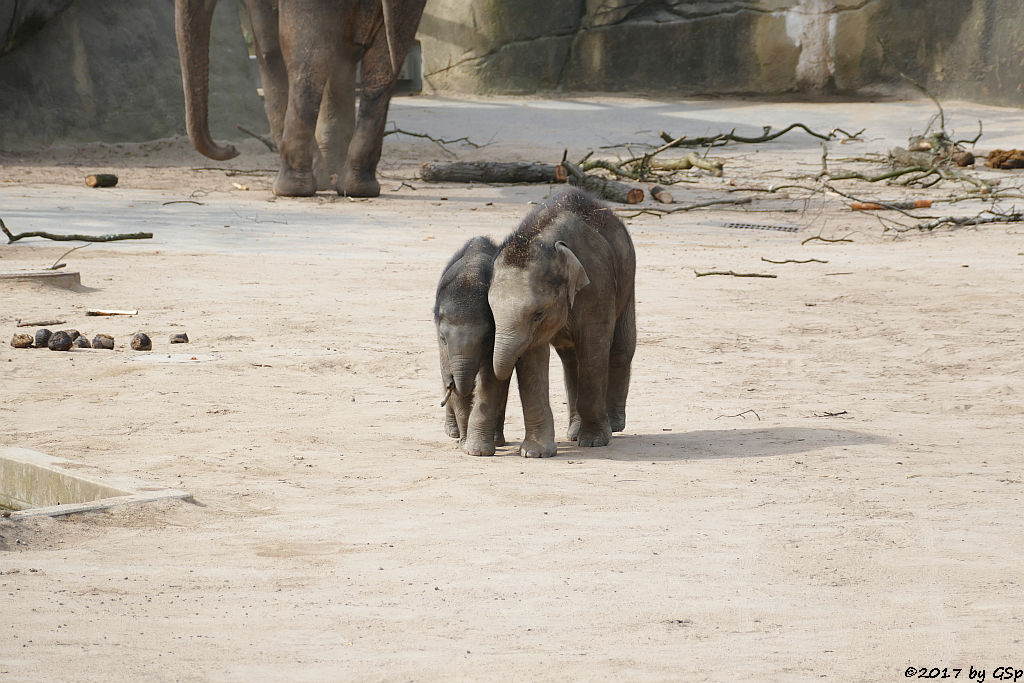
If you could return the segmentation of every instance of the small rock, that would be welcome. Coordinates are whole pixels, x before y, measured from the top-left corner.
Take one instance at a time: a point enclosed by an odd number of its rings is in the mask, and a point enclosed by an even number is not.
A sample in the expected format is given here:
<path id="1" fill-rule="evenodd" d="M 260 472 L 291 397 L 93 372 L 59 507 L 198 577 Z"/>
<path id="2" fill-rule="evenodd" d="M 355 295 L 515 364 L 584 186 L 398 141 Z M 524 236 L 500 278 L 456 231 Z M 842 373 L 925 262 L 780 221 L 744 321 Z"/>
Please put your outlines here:
<path id="1" fill-rule="evenodd" d="M 33 338 L 31 335 L 20 333 L 15 333 L 12 338 L 11 342 L 11 346 L 15 348 L 30 348 L 33 344 Z"/>
<path id="2" fill-rule="evenodd" d="M 59 331 L 52 334 L 48 342 L 48 349 L 56 351 L 68 351 L 72 346 L 73 342 L 71 336 L 65 331 Z"/>
<path id="3" fill-rule="evenodd" d="M 114 347 L 114 338 L 110 334 L 96 334 L 92 342 L 92 347 L 95 349 L 103 349 L 112 350 Z"/>
<path id="4" fill-rule="evenodd" d="M 176 333 L 171 335 L 169 340 L 171 344 L 189 343 L 189 339 L 187 333 Z"/>
<path id="5" fill-rule="evenodd" d="M 64 330 L 70 337 L 73 342 L 76 339 L 81 335 L 79 331 L 75 329 L 68 330 Z"/>
<path id="6" fill-rule="evenodd" d="M 73 340 L 73 347 L 78 348 L 92 348 L 88 338 L 83 335 L 80 335 Z"/>
<path id="7" fill-rule="evenodd" d="M 147 351 L 152 350 L 152 343 L 148 335 L 142 332 L 138 332 L 131 338 L 131 348 L 138 351 Z"/>
<path id="8" fill-rule="evenodd" d="M 50 338 L 52 334 L 51 330 L 44 328 L 38 329 L 35 334 L 35 346 L 38 348 L 43 348 L 47 347 Z"/>

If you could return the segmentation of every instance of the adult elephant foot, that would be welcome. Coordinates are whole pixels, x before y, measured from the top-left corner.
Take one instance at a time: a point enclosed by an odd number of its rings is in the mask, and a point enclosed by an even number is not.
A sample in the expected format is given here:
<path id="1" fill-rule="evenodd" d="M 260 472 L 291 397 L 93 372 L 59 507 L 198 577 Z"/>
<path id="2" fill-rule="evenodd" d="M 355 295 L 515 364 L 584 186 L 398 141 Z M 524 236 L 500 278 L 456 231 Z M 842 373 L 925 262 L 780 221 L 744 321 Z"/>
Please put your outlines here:
<path id="1" fill-rule="evenodd" d="M 557 454 L 557 448 L 554 442 L 542 443 L 531 439 L 527 439 L 522 442 L 520 446 L 520 455 L 527 458 L 536 458 L 551 457 Z"/>
<path id="2" fill-rule="evenodd" d="M 367 176 L 354 173 L 345 173 L 336 191 L 341 195 L 351 197 L 362 197 L 367 198 L 378 197 L 380 194 L 380 183 L 371 175 Z"/>
<path id="3" fill-rule="evenodd" d="M 600 427 L 598 428 L 581 428 L 578 438 L 578 445 L 581 447 L 601 447 L 606 446 L 610 443 L 611 437 L 611 429 L 606 427 Z"/>
<path id="4" fill-rule="evenodd" d="M 273 188 L 275 195 L 281 196 L 302 197 L 313 196 L 316 192 L 316 181 L 312 172 L 299 172 L 288 169 L 282 169 L 279 173 L 275 181 Z"/>
<path id="5" fill-rule="evenodd" d="M 462 447 L 464 452 L 472 456 L 491 456 L 495 454 L 495 449 L 494 444 L 489 444 L 479 439 L 471 438 L 467 438 L 463 443 Z"/>

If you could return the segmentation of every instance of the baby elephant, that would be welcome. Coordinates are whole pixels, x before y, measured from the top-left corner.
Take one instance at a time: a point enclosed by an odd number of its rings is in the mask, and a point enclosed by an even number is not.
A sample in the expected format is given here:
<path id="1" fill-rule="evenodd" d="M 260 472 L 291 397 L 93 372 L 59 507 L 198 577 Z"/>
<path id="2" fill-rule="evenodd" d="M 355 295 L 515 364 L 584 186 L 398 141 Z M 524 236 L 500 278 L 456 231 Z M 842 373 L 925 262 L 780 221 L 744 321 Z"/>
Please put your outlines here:
<path id="1" fill-rule="evenodd" d="M 577 189 L 568 190 L 533 211 L 501 246 L 495 260 L 488 298 L 495 322 L 494 375 L 505 382 L 516 369 L 527 432 L 519 452 L 526 457 L 546 457 L 556 454 L 553 422 L 548 393 L 549 344 L 556 348 L 563 365 L 570 419 L 568 437 L 585 447 L 608 445 L 613 431 L 623 431 L 631 364 L 636 342 L 634 290 L 635 258 L 633 243 L 623 223 L 607 208 Z"/>
<path id="2" fill-rule="evenodd" d="M 445 427 L 449 436 L 460 439 L 463 450 L 470 455 L 494 455 L 496 446 L 505 445 L 503 429 L 509 378 L 500 381 L 495 378 L 492 363 L 494 324 L 487 298 L 497 246 L 488 237 L 477 237 L 468 241 L 453 257 L 446 267 L 437 288 L 434 317 L 439 343 L 441 373 L 447 397 Z"/>

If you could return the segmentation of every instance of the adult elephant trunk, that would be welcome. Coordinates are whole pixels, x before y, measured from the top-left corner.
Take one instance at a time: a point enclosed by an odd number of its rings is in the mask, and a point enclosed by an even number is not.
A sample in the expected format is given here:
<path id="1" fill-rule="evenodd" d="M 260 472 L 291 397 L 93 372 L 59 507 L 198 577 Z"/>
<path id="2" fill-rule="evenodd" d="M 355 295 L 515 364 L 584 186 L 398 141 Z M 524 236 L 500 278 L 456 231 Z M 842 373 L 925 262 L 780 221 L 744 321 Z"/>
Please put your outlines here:
<path id="1" fill-rule="evenodd" d="M 505 381 L 511 378 L 516 364 L 521 354 L 523 345 L 519 335 L 514 332 L 504 332 L 498 331 L 495 336 L 493 359 L 493 367 L 496 378 L 500 381 Z"/>
<path id="2" fill-rule="evenodd" d="M 209 56 L 210 32 L 216 0 L 175 0 L 175 27 L 181 67 L 185 104 L 187 133 L 198 152 L 210 158 L 221 161 L 238 156 L 237 150 L 231 145 L 220 145 L 213 140 L 209 128 L 208 112 L 209 100 Z"/>

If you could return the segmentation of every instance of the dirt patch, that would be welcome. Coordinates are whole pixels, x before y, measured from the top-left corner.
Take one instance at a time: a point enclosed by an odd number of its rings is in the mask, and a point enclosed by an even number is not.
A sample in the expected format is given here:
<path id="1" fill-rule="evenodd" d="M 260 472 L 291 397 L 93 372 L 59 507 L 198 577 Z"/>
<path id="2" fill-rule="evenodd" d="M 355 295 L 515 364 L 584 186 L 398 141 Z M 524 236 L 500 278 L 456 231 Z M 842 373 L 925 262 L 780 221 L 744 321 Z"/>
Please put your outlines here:
<path id="1" fill-rule="evenodd" d="M 1024 442 L 1024 314 L 1014 293 L 1024 290 L 1024 236 L 1018 225 L 894 235 L 835 196 L 756 192 L 751 204 L 626 220 L 636 245 L 638 345 L 624 431 L 605 449 L 580 449 L 563 440 L 567 421 L 558 366 L 551 373 L 559 456 L 527 462 L 505 446 L 494 458 L 465 457 L 445 434 L 431 310 L 436 282 L 449 256 L 472 234 L 505 237 L 554 186 L 429 185 L 414 177 L 419 162 L 439 155 L 427 145 L 386 148 L 385 197 L 355 202 L 327 195 L 305 200 L 272 199 L 273 156 L 252 147 L 228 168 L 211 169 L 175 142 L 164 148 L 81 148 L 67 156 L 6 158 L 0 166 L 0 191 L 9 227 L 52 229 L 121 217 L 154 230 L 155 243 L 90 246 L 67 257 L 86 287 L 80 292 L 27 284 L 0 287 L 0 338 L 10 338 L 16 318 L 57 319 L 90 335 L 100 329 L 87 308 L 140 310 L 101 322 L 118 343 L 114 351 L 0 348 L 0 417 L 6 442 L 189 491 L 198 504 L 171 503 L 13 525 L 0 519 L 0 587 L 19 607 L 0 638 L 0 674 L 29 681 L 76 658 L 76 680 L 205 679 L 502 680 L 901 679 L 909 665 L 995 668 L 1019 653 L 1021 507 L 1020 444 Z M 697 176 L 672 188 L 678 203 L 734 196 L 736 188 L 808 183 L 822 168 L 818 143 L 800 147 L 723 148 L 726 177 Z M 0 245 L 0 270 L 48 266 L 66 249 L 55 244 Z M 919 196 L 898 187 L 848 183 L 849 194 L 891 201 Z M 524 160 L 561 156 L 560 140 L 552 135 L 518 154 Z M 97 170 L 121 175 L 118 188 L 90 190 L 82 179 Z M 506 433 L 513 441 L 522 434 L 521 408 L 511 392 Z M 126 342 L 139 329 L 153 338 L 153 352 L 132 352 Z M 694 277 L 709 270 L 775 274 L 775 278 Z M 169 335 L 188 330 L 187 354 L 169 350 Z M 498 145 L 464 156 L 509 158 Z M 247 192 L 230 186 L 237 171 L 250 172 Z M 896 118 L 887 109 L 867 109 L 875 120 Z"/>

